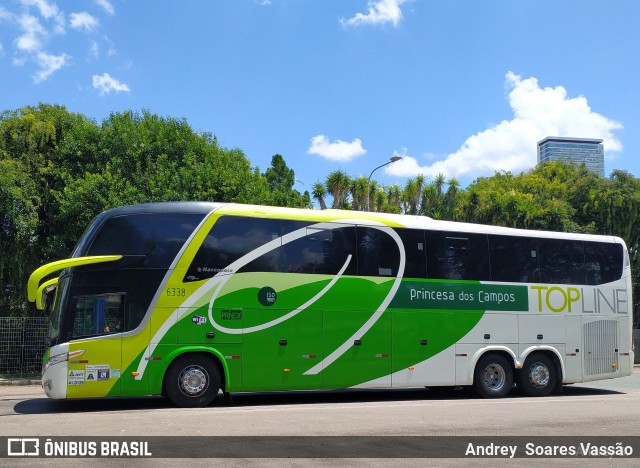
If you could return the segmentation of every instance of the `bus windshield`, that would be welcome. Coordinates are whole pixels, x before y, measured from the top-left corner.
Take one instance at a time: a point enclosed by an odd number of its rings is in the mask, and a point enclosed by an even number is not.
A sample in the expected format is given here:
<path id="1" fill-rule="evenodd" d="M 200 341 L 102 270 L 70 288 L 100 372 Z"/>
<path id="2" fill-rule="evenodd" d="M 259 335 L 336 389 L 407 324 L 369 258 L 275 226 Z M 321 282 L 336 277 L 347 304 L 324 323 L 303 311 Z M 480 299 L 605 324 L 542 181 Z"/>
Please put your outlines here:
<path id="1" fill-rule="evenodd" d="M 56 295 L 50 317 L 49 337 L 52 345 L 59 342 L 133 330 L 140 324 L 161 282 L 181 248 L 204 217 L 202 213 L 184 213 L 163 212 L 99 216 L 85 233 L 74 251 L 75 256 L 124 255 L 120 261 L 109 263 L 86 265 L 67 269 L 61 274 Z"/>

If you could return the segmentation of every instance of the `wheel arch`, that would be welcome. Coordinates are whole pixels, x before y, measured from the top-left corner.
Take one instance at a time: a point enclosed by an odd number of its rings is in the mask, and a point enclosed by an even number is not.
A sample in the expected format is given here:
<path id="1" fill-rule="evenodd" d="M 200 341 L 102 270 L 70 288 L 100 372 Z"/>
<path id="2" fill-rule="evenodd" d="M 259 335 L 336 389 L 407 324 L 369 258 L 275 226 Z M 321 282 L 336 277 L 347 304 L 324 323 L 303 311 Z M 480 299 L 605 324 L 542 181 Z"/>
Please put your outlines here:
<path id="1" fill-rule="evenodd" d="M 467 382 L 473 382 L 476 367 L 480 359 L 487 354 L 496 354 L 505 357 L 513 366 L 512 370 L 515 372 L 517 368 L 517 357 L 513 350 L 506 346 L 489 346 L 478 349 L 471 358 L 469 367 L 467 370 Z"/>
<path id="2" fill-rule="evenodd" d="M 523 351 L 519 357 L 518 362 L 519 362 L 518 369 L 522 368 L 527 358 L 534 353 L 540 353 L 550 358 L 556 367 L 557 377 L 560 384 L 564 381 L 565 371 L 564 361 L 559 351 L 554 346 L 530 346 Z"/>
<path id="3" fill-rule="evenodd" d="M 220 387 L 224 393 L 229 386 L 229 371 L 223 355 L 218 350 L 209 348 L 204 346 L 191 346 L 176 349 L 166 356 L 164 368 L 162 372 L 162 378 L 160 379 L 161 389 L 164 393 L 166 374 L 172 363 L 179 357 L 190 354 L 197 355 L 203 355 L 211 359 L 220 372 L 221 380 Z"/>

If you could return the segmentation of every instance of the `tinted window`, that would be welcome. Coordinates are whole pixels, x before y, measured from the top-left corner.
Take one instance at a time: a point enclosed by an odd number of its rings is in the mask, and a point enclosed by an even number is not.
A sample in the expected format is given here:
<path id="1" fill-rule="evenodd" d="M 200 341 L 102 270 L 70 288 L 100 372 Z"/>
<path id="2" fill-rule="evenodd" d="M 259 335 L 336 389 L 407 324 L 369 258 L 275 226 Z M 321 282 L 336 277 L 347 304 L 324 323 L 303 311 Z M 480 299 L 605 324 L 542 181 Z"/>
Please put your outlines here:
<path id="1" fill-rule="evenodd" d="M 585 263 L 587 279 L 587 284 L 594 285 L 602 284 L 614 281 L 621 277 L 623 266 L 623 249 L 621 244 L 589 242 L 584 242 L 585 259 Z"/>
<path id="2" fill-rule="evenodd" d="M 355 226 L 343 226 L 333 229 L 320 229 L 308 226 L 304 236 L 294 241 L 287 243 L 282 247 L 283 257 L 283 264 L 282 271 L 293 273 L 324 274 L 336 275 L 344 265 L 349 255 L 351 255 L 351 259 L 343 275 L 355 275 L 357 270 L 357 262 L 355 252 Z"/>
<path id="3" fill-rule="evenodd" d="M 489 241 L 491 260 L 491 273 L 493 281 L 509 282 L 540 283 L 540 272 L 538 263 L 537 246 L 537 241 L 531 238 L 510 236 L 498 236 L 490 235 Z"/>
<path id="4" fill-rule="evenodd" d="M 358 226 L 357 230 L 358 272 L 359 276 L 396 276 L 398 273 L 398 267 L 400 262 L 399 247 L 392 237 L 388 234 L 380 230 L 374 228 Z"/>
<path id="5" fill-rule="evenodd" d="M 233 262 L 259 247 L 280 237 L 280 224 L 279 220 L 231 216 L 222 216 L 215 223 L 198 251 L 185 276 L 185 281 L 194 281 L 209 278 L 229 267 Z M 279 250 L 277 249 L 262 259 L 263 267 L 279 262 Z"/>
<path id="6" fill-rule="evenodd" d="M 122 331 L 133 330 L 140 324 L 154 297 L 167 270 L 155 269 L 142 270 L 138 269 L 102 269 L 91 266 L 74 268 L 73 277 L 73 285 L 72 296 L 79 297 L 118 295 L 123 295 L 123 315 L 121 325 Z M 72 309 L 77 308 L 77 305 L 71 304 Z M 75 323 L 69 325 L 75 328 Z"/>
<path id="7" fill-rule="evenodd" d="M 585 284 L 586 275 L 585 270 L 583 243 L 579 241 L 551 239 L 538 239 L 539 253 L 539 259 L 541 271 L 541 280 L 544 283 L 561 284 Z"/>
<path id="8" fill-rule="evenodd" d="M 482 234 L 459 233 L 453 232 L 440 232 L 430 231 L 426 233 L 427 251 L 427 266 L 429 278 L 469 280 L 490 280 L 489 258 L 487 236 Z"/>
<path id="9" fill-rule="evenodd" d="M 92 243 L 87 255 L 119 254 L 124 255 L 140 255 L 145 257 L 135 267 L 152 268 L 168 268 L 188 238 L 203 218 L 203 214 L 142 214 L 119 216 L 108 219 L 103 225 Z"/>
<path id="10" fill-rule="evenodd" d="M 72 326 L 70 335 L 71 339 L 123 332 L 123 294 L 104 294 L 93 296 L 82 296 L 74 298 Z"/>
<path id="11" fill-rule="evenodd" d="M 407 229 L 399 229 L 395 231 L 401 238 L 404 245 L 406 257 L 405 271 L 403 276 L 407 278 L 426 278 L 426 252 L 424 231 Z"/>

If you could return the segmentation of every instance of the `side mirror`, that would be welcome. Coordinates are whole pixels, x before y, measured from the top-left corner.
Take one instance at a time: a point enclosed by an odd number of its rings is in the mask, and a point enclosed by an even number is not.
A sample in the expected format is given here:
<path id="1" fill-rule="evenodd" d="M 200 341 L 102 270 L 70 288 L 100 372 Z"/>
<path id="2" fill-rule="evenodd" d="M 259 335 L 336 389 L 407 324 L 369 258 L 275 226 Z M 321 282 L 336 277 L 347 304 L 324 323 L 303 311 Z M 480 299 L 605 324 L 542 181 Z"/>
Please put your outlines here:
<path id="1" fill-rule="evenodd" d="M 53 292 L 56 290 L 58 282 L 58 278 L 55 278 L 45 282 L 38 288 L 38 292 L 36 296 L 36 308 L 39 310 L 46 310 Z"/>

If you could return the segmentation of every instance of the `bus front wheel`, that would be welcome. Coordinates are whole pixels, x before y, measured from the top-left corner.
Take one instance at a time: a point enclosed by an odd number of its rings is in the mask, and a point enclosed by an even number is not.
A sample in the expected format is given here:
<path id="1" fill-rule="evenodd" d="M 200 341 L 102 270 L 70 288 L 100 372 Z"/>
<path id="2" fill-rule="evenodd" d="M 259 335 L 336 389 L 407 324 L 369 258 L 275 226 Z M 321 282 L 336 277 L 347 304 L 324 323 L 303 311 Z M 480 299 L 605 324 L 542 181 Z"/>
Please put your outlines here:
<path id="1" fill-rule="evenodd" d="M 488 354 L 481 357 L 476 366 L 474 374 L 474 386 L 476 390 L 482 397 L 489 398 L 498 398 L 507 396 L 511 391 L 513 384 L 513 370 L 509 361 L 503 356 L 496 354 Z"/>
<path id="2" fill-rule="evenodd" d="M 165 376 L 165 395 L 178 407 L 205 407 L 213 401 L 219 392 L 221 381 L 220 373 L 216 365 L 206 356 L 198 354 L 185 354 L 177 358 L 170 366 Z"/>
<path id="3" fill-rule="evenodd" d="M 540 353 L 535 353 L 527 357 L 518 377 L 518 385 L 526 395 L 538 397 L 547 396 L 552 393 L 557 384 L 557 380 L 556 367 L 550 357 Z"/>

